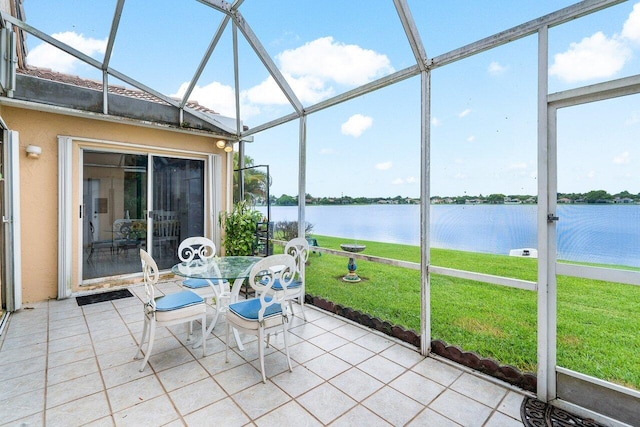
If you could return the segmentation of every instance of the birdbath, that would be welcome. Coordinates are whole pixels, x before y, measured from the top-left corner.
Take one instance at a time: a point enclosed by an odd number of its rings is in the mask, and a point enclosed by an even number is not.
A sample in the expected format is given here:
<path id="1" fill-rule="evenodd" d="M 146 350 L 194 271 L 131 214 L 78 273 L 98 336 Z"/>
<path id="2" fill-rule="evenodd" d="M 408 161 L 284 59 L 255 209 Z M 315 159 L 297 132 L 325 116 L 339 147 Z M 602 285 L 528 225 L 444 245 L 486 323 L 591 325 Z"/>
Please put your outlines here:
<path id="1" fill-rule="evenodd" d="M 343 281 L 353 283 L 361 281 L 361 280 L 355 272 L 357 268 L 354 257 L 350 257 L 347 265 L 348 273 L 347 275 L 343 277 Z M 345 251 L 353 253 L 358 253 L 363 251 L 366 247 L 366 245 L 350 244 L 341 244 L 340 247 Z"/>

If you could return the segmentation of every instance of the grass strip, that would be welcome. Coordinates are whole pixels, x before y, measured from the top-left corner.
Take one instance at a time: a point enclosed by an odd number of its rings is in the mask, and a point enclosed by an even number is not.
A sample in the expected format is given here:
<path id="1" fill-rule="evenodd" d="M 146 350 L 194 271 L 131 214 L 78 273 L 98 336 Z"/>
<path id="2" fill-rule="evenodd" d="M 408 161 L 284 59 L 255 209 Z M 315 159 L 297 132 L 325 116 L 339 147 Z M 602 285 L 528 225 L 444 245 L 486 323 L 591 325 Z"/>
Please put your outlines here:
<path id="1" fill-rule="evenodd" d="M 640 389 L 640 317 L 637 312 L 640 305 L 640 287 L 616 283 L 558 276 L 558 365 L 635 389 Z M 524 372 L 536 372 L 537 296 L 535 292 L 437 275 L 431 275 L 431 339 L 440 339 L 464 349 L 515 367 Z M 306 277 L 306 292 L 415 331 L 420 330 L 420 272 L 398 267 L 357 260 L 357 273 L 363 280 L 358 283 L 347 283 L 341 280 L 347 272 L 347 258 L 325 254 L 311 254 Z M 533 281 L 537 278 L 537 259 L 431 248 L 431 265 Z M 357 241 L 366 245 L 365 254 L 414 262 L 420 261 L 420 248 L 415 246 L 365 241 Z M 340 250 L 340 243 L 354 243 L 344 238 L 314 235 L 321 247 Z"/>

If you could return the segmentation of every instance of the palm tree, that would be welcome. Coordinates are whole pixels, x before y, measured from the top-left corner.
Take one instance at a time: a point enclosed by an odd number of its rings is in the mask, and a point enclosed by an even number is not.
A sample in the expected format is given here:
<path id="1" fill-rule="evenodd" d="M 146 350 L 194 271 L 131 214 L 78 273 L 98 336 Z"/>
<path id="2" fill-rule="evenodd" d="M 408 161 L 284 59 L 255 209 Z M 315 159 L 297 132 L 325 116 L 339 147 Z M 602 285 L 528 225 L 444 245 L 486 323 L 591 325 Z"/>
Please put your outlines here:
<path id="1" fill-rule="evenodd" d="M 267 191 L 267 186 L 270 185 L 269 178 L 266 173 L 257 168 L 254 169 L 254 160 L 250 157 L 246 155 L 244 157 L 244 200 L 248 201 L 252 204 L 260 203 L 266 203 Z M 233 157 L 234 171 L 233 186 L 234 202 L 238 202 L 240 198 L 239 176 L 238 169 L 238 153 L 236 152 Z"/>

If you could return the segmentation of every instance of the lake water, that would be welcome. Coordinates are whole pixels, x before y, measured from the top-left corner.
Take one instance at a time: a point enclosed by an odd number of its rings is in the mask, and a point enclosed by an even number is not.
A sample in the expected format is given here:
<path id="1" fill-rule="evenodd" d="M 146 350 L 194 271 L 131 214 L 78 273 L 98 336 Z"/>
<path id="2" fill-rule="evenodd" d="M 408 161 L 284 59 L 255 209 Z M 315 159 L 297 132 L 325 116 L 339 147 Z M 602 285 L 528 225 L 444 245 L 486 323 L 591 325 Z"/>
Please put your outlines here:
<path id="1" fill-rule="evenodd" d="M 512 248 L 537 248 L 536 205 L 433 205 L 431 209 L 431 235 L 432 247 L 498 254 L 508 254 Z M 558 210 L 558 258 L 566 260 L 640 267 L 640 205 L 559 205 Z M 346 206 L 306 206 L 306 220 L 313 225 L 313 234 L 343 237 L 348 241 L 366 240 L 414 245 L 420 245 L 419 214 L 419 205 L 352 205 Z M 272 222 L 297 220 L 297 207 L 271 207 Z"/>

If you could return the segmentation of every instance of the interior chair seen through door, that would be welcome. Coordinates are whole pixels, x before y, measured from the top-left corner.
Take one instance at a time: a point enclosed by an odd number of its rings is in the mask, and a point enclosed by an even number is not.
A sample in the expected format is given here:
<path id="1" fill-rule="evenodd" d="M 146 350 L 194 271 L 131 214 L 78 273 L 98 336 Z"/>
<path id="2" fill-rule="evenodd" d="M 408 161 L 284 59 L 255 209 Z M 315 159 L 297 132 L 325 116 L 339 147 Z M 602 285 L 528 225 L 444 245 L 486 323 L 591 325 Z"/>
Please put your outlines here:
<path id="1" fill-rule="evenodd" d="M 220 314 L 225 312 L 231 297 L 230 286 L 227 280 L 218 280 L 217 283 L 212 283 L 209 279 L 191 278 L 183 281 L 182 286 L 186 289 L 195 293 L 204 299 L 213 298 L 216 312 L 209 328 L 214 328 Z M 178 256 L 181 261 L 188 263 L 200 260 L 205 261 L 216 256 L 216 247 L 213 241 L 205 237 L 199 236 L 187 238 L 180 243 L 178 250 Z"/>
<path id="2" fill-rule="evenodd" d="M 251 269 L 248 280 L 250 285 L 258 296 L 254 298 L 240 301 L 230 304 L 226 316 L 226 341 L 225 358 L 228 363 L 229 341 L 229 332 L 232 327 L 236 328 L 242 332 L 258 336 L 258 351 L 263 382 L 266 383 L 266 378 L 264 360 L 264 354 L 265 338 L 272 333 L 283 331 L 285 350 L 290 373 L 292 369 L 289 353 L 288 340 L 288 325 L 291 315 L 287 310 L 285 298 L 287 287 L 294 279 L 297 269 L 295 260 L 291 255 L 285 254 L 269 256 L 257 262 Z M 283 292 L 271 292 L 271 288 L 276 281 L 280 282 Z"/>
<path id="3" fill-rule="evenodd" d="M 144 250 L 140 248 L 140 253 L 145 291 L 144 312 L 144 323 L 142 335 L 135 358 L 140 359 L 142 352 L 142 347 L 148 334 L 148 343 L 140 370 L 142 373 L 148 361 L 153 348 L 156 326 L 169 326 L 182 323 L 188 323 L 189 342 L 191 331 L 191 322 L 195 320 L 201 320 L 203 358 L 206 353 L 206 342 L 205 338 L 206 322 L 206 306 L 203 298 L 188 290 L 157 296 L 156 291 L 159 275 L 158 267 L 154 259 Z"/>

